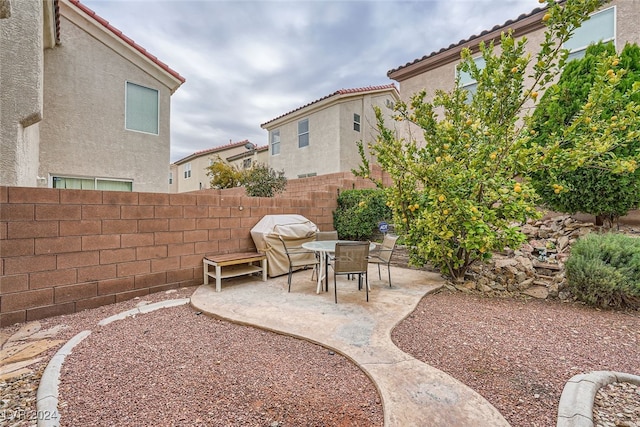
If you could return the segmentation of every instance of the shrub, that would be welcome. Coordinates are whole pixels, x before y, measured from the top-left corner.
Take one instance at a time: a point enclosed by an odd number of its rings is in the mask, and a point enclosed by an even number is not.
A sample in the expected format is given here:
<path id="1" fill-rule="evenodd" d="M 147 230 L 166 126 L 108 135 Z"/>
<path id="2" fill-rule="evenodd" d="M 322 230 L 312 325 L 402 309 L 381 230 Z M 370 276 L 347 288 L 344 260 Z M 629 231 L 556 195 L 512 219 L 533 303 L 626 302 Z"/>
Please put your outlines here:
<path id="1" fill-rule="evenodd" d="M 275 194 L 284 192 L 288 181 L 284 175 L 284 170 L 280 171 L 276 171 L 272 168 L 264 164 L 254 164 L 251 168 L 244 171 L 242 181 L 245 187 L 248 196 L 253 197 L 273 197 Z"/>
<path id="2" fill-rule="evenodd" d="M 347 190 L 340 193 L 337 200 L 338 206 L 333 215 L 334 228 L 338 231 L 339 236 L 344 239 L 357 240 L 366 240 L 372 237 L 380 221 L 389 220 L 392 216 L 391 210 L 386 204 L 386 198 L 383 190 L 379 189 L 362 189 L 360 190 Z"/>
<path id="3" fill-rule="evenodd" d="M 580 167 L 574 170 L 545 170 L 537 171 L 532 174 L 534 188 L 552 210 L 570 213 L 580 212 L 594 215 L 612 222 L 640 204 L 640 168 L 633 171 L 614 172 L 595 167 Z M 584 57 L 570 62 L 566 65 L 558 82 L 545 93 L 534 113 L 532 127 L 536 135 L 532 140 L 544 145 L 551 135 L 559 129 L 570 126 L 572 122 L 579 114 L 584 103 L 588 101 L 591 88 L 596 83 L 599 61 L 608 56 L 615 57 L 616 52 L 612 43 L 590 45 Z M 640 100 L 640 92 L 632 86 L 640 80 L 640 47 L 636 44 L 627 44 L 613 64 L 617 64 L 613 68 L 621 72 L 610 98 L 601 111 L 590 112 L 588 119 L 593 125 L 598 117 L 610 122 L 615 115 L 615 101 L 627 96 L 637 104 Z M 612 152 L 615 157 L 620 159 L 633 158 L 640 147 L 640 140 L 629 132 L 637 132 L 640 127 L 636 120 L 634 125 L 610 129 L 607 137 L 615 141 L 617 146 Z M 594 136 L 609 131 L 594 124 L 592 131 Z M 572 142 L 569 138 L 565 143 L 571 146 Z"/>
<path id="4" fill-rule="evenodd" d="M 579 239 L 572 248 L 570 256 L 566 263 L 566 273 L 568 287 L 578 299 L 591 305 L 606 308 L 610 307 L 619 308 L 628 307 L 640 309 L 640 239 L 615 233 L 596 234 L 592 233 Z"/>

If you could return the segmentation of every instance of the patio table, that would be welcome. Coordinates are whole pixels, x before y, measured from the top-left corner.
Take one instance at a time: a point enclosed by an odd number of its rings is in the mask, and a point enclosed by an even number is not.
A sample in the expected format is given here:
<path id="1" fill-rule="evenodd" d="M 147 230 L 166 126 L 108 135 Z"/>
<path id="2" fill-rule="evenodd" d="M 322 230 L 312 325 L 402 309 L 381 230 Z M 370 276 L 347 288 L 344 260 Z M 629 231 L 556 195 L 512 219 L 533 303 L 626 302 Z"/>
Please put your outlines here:
<path id="1" fill-rule="evenodd" d="M 325 279 L 325 291 L 328 291 L 328 261 L 329 255 L 335 253 L 335 247 L 337 243 L 354 243 L 354 241 L 346 240 L 322 240 L 320 241 L 316 241 L 306 242 L 301 245 L 304 249 L 310 250 L 318 253 L 320 260 L 317 277 L 317 288 L 316 292 L 319 293 L 322 288 L 322 279 Z M 375 243 L 370 243 L 370 250 L 372 250 L 376 247 Z"/>

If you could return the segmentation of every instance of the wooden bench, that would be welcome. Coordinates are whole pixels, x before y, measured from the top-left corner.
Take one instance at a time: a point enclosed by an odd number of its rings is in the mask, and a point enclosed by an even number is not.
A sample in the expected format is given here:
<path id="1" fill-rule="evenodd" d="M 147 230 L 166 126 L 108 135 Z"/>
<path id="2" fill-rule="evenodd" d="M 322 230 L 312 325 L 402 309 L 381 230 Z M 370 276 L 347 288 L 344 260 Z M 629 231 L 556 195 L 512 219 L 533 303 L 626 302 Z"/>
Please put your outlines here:
<path id="1" fill-rule="evenodd" d="M 235 253 L 207 256 L 203 257 L 204 280 L 204 284 L 209 284 L 209 277 L 216 279 L 216 292 L 221 292 L 221 279 L 262 272 L 262 281 L 267 281 L 267 262 L 266 255 L 256 252 L 245 252 L 243 253 Z M 215 272 L 209 272 L 209 266 L 215 267 Z M 260 265 L 253 264 L 260 261 Z"/>

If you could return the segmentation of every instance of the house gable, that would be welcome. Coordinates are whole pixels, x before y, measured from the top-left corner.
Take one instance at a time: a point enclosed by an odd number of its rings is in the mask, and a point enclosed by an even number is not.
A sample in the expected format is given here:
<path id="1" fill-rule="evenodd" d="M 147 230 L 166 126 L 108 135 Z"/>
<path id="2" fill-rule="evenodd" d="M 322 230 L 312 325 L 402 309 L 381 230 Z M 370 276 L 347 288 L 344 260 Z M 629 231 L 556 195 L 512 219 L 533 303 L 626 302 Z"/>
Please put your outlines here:
<path id="1" fill-rule="evenodd" d="M 70 21 L 126 59 L 137 66 L 169 88 L 172 94 L 186 81 L 180 74 L 151 54 L 108 22 L 78 0 L 60 0 L 60 13 Z"/>

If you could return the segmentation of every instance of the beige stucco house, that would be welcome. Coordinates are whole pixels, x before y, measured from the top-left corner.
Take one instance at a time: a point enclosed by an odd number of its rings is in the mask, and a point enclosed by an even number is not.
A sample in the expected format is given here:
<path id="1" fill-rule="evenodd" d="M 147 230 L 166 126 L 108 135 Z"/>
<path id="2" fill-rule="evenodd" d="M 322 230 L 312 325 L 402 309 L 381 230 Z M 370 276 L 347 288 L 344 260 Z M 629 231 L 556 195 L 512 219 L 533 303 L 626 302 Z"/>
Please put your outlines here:
<path id="1" fill-rule="evenodd" d="M 219 158 L 233 167 L 240 169 L 248 169 L 255 163 L 268 164 L 268 146 L 259 147 L 255 144 L 247 140 L 237 142 L 230 142 L 224 145 L 196 152 L 175 162 L 170 165 L 169 180 L 169 192 L 174 193 L 193 191 L 210 188 L 210 178 L 207 174 L 207 168 Z"/>
<path id="2" fill-rule="evenodd" d="M 158 192 L 168 192 L 167 167 L 170 157 L 170 97 L 185 79 L 77 0 L 0 0 L 0 44 L 1 128 L 0 185 Z"/>
<path id="3" fill-rule="evenodd" d="M 545 13 L 544 8 L 538 8 L 529 13 L 464 40 L 389 71 L 386 75 L 400 84 L 400 96 L 403 101 L 407 101 L 414 94 L 424 89 L 427 91 L 427 100 L 431 100 L 436 90 L 450 91 L 455 83 L 456 67 L 460 62 L 460 55 L 463 48 L 469 48 L 480 62 L 479 45 L 481 41 L 499 43 L 501 33 L 512 29 L 516 38 L 527 37 L 527 48 L 534 58 L 544 38 L 545 27 L 542 20 Z M 640 43 L 640 0 L 615 0 L 606 4 L 578 29 L 572 38 L 564 47 L 570 50 L 570 58 L 581 57 L 588 45 L 600 41 L 613 41 L 618 51 L 627 43 Z M 461 75 L 461 84 L 472 90 L 475 83 L 469 76 Z"/>
<path id="4" fill-rule="evenodd" d="M 261 125 L 261 127 L 269 132 L 269 165 L 276 170 L 284 170 L 288 179 L 349 171 L 356 168 L 362 163 L 355 141 L 371 142 L 375 140 L 376 122 L 373 107 L 378 106 L 385 110 L 388 102 L 396 102 L 399 98 L 399 92 L 393 84 L 352 89 L 343 89 L 296 109 Z"/>

